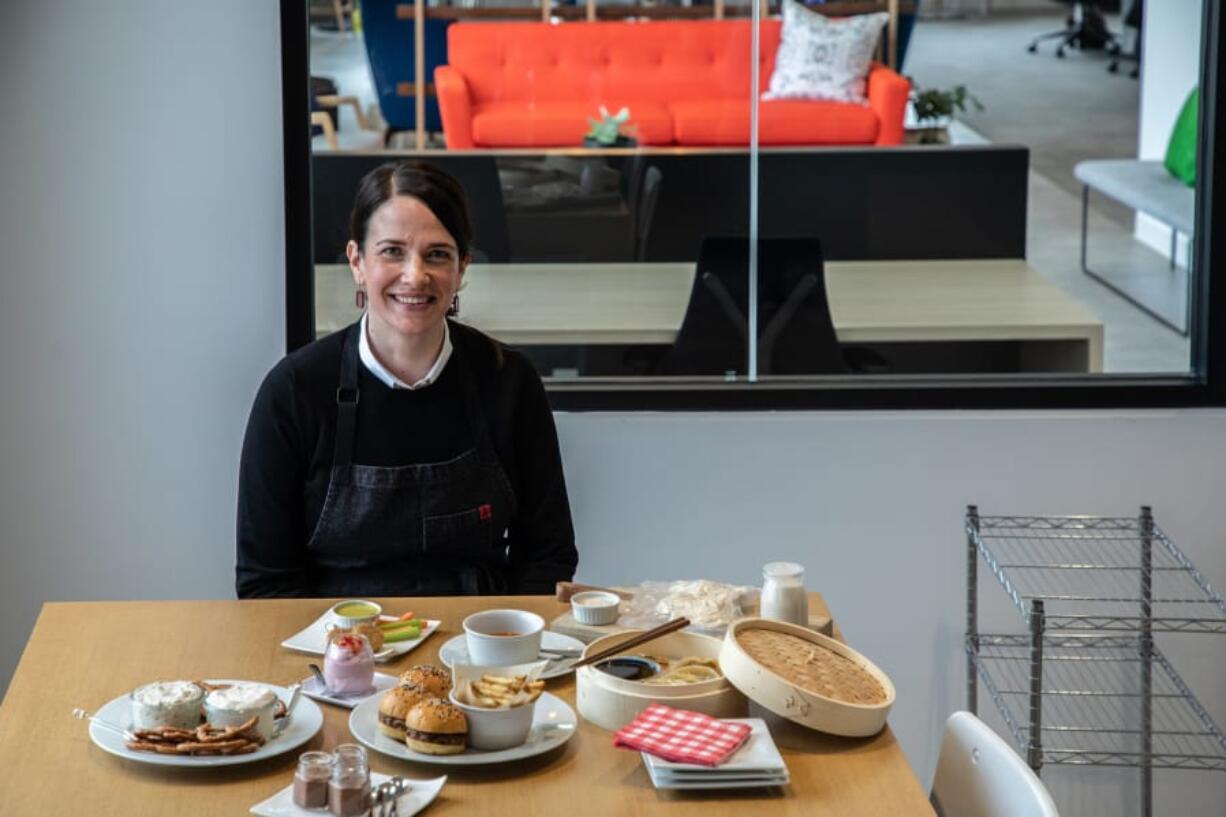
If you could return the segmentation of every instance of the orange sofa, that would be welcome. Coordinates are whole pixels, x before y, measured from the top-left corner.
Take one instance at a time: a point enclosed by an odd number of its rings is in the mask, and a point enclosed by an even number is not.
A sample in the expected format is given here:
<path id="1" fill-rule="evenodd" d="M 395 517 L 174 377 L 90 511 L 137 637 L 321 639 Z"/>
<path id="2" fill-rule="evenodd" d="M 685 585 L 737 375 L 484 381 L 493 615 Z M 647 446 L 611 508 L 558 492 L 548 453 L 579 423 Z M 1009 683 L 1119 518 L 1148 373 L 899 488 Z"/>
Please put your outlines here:
<path id="1" fill-rule="evenodd" d="M 612 111 L 627 105 L 640 145 L 736 146 L 749 144 L 750 20 L 707 20 L 693 21 L 535 23 L 521 22 L 474 22 L 453 24 L 448 31 L 448 64 L 435 68 L 434 79 L 447 146 L 452 149 L 506 147 L 571 147 L 580 145 L 591 118 L 602 104 Z M 759 110 L 759 140 L 761 145 L 901 144 L 909 81 L 885 66 L 874 62 L 867 80 L 868 105 L 812 100 L 762 100 Z M 768 89 L 782 26 L 778 19 L 762 20 L 759 90 Z"/>

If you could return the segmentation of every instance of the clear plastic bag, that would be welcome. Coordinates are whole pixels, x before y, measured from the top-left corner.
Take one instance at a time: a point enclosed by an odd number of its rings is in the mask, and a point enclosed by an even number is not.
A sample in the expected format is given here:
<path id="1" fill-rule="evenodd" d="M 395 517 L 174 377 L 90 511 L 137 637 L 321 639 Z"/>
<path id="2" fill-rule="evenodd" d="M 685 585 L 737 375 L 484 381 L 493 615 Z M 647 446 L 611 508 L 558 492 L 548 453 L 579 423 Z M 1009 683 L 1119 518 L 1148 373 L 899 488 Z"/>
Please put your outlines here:
<path id="1" fill-rule="evenodd" d="M 647 581 L 633 589 L 633 599 L 623 602 L 619 625 L 629 627 L 647 629 L 681 616 L 688 618 L 691 622 L 689 630 L 717 636 L 721 636 L 732 621 L 742 616 L 746 607 L 752 606 L 753 596 L 759 592 L 758 588 L 732 585 L 706 580 L 680 580 L 676 581 Z"/>

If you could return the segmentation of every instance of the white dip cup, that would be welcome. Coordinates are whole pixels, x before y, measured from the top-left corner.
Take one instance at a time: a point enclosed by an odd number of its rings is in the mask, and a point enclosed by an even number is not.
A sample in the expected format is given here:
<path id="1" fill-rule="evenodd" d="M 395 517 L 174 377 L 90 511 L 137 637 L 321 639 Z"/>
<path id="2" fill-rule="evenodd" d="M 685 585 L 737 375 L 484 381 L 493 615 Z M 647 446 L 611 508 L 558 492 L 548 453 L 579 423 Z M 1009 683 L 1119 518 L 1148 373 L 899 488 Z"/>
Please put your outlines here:
<path id="1" fill-rule="evenodd" d="M 541 616 L 525 611 L 509 609 L 495 609 L 472 614 L 464 619 L 463 624 L 470 664 L 481 666 L 501 666 L 533 662 L 538 659 L 545 621 Z"/>
<path id="2" fill-rule="evenodd" d="M 270 739 L 273 733 L 277 696 L 272 690 L 262 684 L 235 684 L 227 688 L 214 690 L 205 699 L 205 712 L 208 723 L 216 727 L 236 726 L 246 722 L 254 715 L 259 715 L 255 730 L 266 740 Z"/>

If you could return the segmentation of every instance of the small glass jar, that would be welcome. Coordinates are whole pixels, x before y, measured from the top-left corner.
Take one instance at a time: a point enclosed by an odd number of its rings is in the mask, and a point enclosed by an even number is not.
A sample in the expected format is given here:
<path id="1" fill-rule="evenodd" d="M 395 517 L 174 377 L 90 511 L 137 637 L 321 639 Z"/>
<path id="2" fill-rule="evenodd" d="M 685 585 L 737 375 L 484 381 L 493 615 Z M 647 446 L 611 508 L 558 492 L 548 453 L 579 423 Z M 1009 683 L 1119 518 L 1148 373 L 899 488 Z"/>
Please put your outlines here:
<path id="1" fill-rule="evenodd" d="M 355 744 L 344 744 L 334 750 L 331 780 L 329 784 L 328 805 L 331 813 L 337 817 L 357 817 L 365 813 L 369 807 L 370 780 L 367 756 L 364 748 Z"/>
<path id="2" fill-rule="evenodd" d="M 312 751 L 301 754 L 293 784 L 293 802 L 298 806 L 305 809 L 327 809 L 329 804 L 329 783 L 332 777 L 333 757 L 329 752 Z"/>
<path id="3" fill-rule="evenodd" d="M 770 562 L 763 567 L 763 576 L 764 580 L 760 606 L 760 615 L 765 618 L 791 623 L 807 627 L 809 623 L 808 606 L 808 595 L 803 583 L 804 569 L 800 564 L 789 562 Z"/>
<path id="4" fill-rule="evenodd" d="M 323 675 L 329 692 L 334 695 L 353 695 L 366 693 L 372 690 L 375 666 L 371 645 L 365 636 L 355 633 L 344 633 L 331 639 L 325 651 L 323 666 Z"/>

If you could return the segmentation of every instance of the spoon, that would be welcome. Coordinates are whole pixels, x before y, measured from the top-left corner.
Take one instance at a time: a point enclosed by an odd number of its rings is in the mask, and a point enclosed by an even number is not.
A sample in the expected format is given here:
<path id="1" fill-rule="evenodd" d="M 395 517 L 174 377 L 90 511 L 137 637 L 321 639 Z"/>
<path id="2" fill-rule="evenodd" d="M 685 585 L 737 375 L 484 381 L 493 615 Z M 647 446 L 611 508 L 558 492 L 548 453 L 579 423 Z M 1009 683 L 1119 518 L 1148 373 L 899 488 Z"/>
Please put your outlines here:
<path id="1" fill-rule="evenodd" d="M 83 720 L 87 720 L 97 725 L 102 728 L 121 735 L 126 739 L 130 741 L 134 741 L 138 738 L 128 730 L 98 717 L 81 708 L 74 708 L 71 715 L 76 719 Z"/>
<path id="2" fill-rule="evenodd" d="M 289 701 L 286 705 L 286 714 L 274 725 L 273 732 L 274 737 L 279 736 L 285 729 L 292 719 L 294 710 L 301 696 L 302 686 L 299 682 L 289 686 L 290 696 Z"/>
<path id="3" fill-rule="evenodd" d="M 321 694 L 330 695 L 327 683 L 320 667 L 314 663 L 310 663 L 308 666 L 316 680 L 319 686 Z"/>

